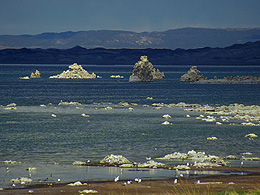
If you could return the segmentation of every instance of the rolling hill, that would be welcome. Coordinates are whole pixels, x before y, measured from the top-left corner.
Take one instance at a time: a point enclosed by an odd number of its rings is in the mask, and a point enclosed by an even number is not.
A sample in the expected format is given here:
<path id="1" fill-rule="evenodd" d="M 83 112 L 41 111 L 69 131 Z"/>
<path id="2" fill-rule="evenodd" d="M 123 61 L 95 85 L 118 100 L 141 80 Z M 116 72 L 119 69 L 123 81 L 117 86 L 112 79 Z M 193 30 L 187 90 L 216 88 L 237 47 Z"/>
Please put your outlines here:
<path id="1" fill-rule="evenodd" d="M 13 48 L 40 48 L 45 49 L 49 48 L 68 49 L 76 46 L 80 46 L 86 48 L 94 48 L 98 47 L 111 48 L 117 48 L 115 49 L 124 48 L 140 49 L 149 48 L 160 48 L 175 49 L 179 48 L 186 49 L 191 49 L 207 47 L 226 47 L 235 44 L 242 44 L 248 42 L 254 42 L 260 39 L 260 28 L 230 29 L 192 28 L 181 28 L 159 32 L 144 32 L 140 33 L 128 31 L 112 30 L 96 30 L 73 32 L 72 31 L 57 33 L 45 33 L 34 35 L 0 35 L 0 49 Z"/>

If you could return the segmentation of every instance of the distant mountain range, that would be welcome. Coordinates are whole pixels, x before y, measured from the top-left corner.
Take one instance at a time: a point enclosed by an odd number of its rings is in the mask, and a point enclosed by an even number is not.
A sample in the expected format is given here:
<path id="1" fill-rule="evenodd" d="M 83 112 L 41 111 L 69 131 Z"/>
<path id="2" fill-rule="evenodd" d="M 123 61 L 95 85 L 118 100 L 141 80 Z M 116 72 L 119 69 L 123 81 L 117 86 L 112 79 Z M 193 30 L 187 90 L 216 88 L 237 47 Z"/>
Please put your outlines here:
<path id="1" fill-rule="evenodd" d="M 191 49 L 207 47 L 226 47 L 235 44 L 242 44 L 248 42 L 254 42 L 260 40 L 260 28 L 230 29 L 191 28 L 181 28 L 179 29 L 170 30 L 162 32 L 144 32 L 140 33 L 128 31 L 112 30 L 97 30 L 73 32 L 49 33 L 44 33 L 36 35 L 0 35 L 0 49 L 11 48 L 40 48 L 45 49 L 49 48 L 66 49 L 74 47 L 78 45 L 85 48 L 94 48 L 98 47 L 111 48 L 132 48 L 136 49 L 153 48 L 160 48 L 175 49 L 179 48 L 186 49 Z"/>
<path id="2" fill-rule="evenodd" d="M 75 62 L 82 64 L 101 64 L 106 65 L 110 64 L 115 65 L 134 65 L 139 60 L 141 55 L 147 55 L 150 62 L 151 62 L 155 65 L 172 65 L 176 64 L 181 65 L 183 64 L 188 65 L 260 65 L 260 41 L 250 42 L 243 44 L 235 44 L 231 46 L 222 48 L 215 48 L 207 47 L 195 49 L 150 49 L 113 49 L 97 48 L 89 49 L 78 46 L 68 49 L 32 49 L 28 48 L 16 49 L 4 49 L 0 50 L 0 63 L 3 64 L 71 64 Z"/>

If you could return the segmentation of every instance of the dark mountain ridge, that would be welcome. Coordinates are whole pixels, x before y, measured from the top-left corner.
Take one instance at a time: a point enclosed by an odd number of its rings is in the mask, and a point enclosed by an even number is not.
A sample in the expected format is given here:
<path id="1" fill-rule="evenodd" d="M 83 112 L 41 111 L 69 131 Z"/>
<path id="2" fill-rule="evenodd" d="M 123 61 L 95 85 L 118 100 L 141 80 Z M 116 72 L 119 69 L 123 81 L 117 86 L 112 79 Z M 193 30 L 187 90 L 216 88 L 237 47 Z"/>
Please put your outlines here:
<path id="1" fill-rule="evenodd" d="M 207 47 L 195 49 L 177 49 L 173 50 L 169 49 L 154 49 L 150 48 L 142 49 L 118 49 L 96 48 L 89 49 L 78 46 L 68 49 L 45 49 L 37 48 L 33 49 L 29 48 L 15 49 L 6 49 L 0 50 L 0 63 L 3 64 L 71 64 L 75 62 L 82 64 L 86 64 L 109 65 L 107 64 L 116 65 L 128 65 L 136 63 L 142 55 L 147 55 L 149 59 L 153 64 L 162 65 L 236 65 L 260 65 L 260 41 L 250 42 L 243 44 L 235 44 L 231 46 L 222 48 L 215 48 Z"/>
<path id="2" fill-rule="evenodd" d="M 230 29 L 192 28 L 182 28 L 178 29 L 174 29 L 160 32 L 143 32 L 139 33 L 130 31 L 112 30 L 96 30 L 72 32 L 72 31 L 57 33 L 44 33 L 36 35 L 0 35 L 0 49 L 13 48 L 41 48 L 45 49 L 50 48 L 67 49 L 78 45 L 85 48 L 94 48 L 98 47 L 111 48 L 130 48 L 134 49 L 155 48 L 161 48 L 178 49 L 176 48 L 192 49 L 204 47 L 225 47 L 236 43 L 242 44 L 248 42 L 252 42 L 260 40 L 260 28 Z"/>

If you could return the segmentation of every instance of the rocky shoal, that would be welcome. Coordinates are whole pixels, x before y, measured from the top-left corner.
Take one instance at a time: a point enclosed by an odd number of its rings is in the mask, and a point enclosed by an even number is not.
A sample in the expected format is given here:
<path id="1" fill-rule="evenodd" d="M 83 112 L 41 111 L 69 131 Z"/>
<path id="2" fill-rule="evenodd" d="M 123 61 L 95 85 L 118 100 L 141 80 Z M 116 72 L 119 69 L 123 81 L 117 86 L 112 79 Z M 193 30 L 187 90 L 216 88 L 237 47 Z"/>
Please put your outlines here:
<path id="1" fill-rule="evenodd" d="M 248 106 L 241 104 L 219 105 L 212 106 L 208 105 L 193 104 L 189 104 L 182 102 L 175 104 L 153 103 L 150 105 L 141 105 L 146 108 L 150 107 L 154 109 L 171 108 L 181 108 L 185 111 L 190 112 L 198 112 L 196 119 L 221 125 L 225 124 L 234 125 L 260 126 L 260 106 L 256 105 Z M 187 169 L 197 167 L 227 166 L 223 159 L 238 159 L 238 157 L 233 155 L 229 155 L 226 157 L 220 157 L 212 155 L 208 155 L 203 152 L 197 152 L 193 150 L 184 153 L 175 152 L 156 159 L 166 160 L 179 159 L 193 160 L 193 164 L 174 166 L 174 168 L 183 169 Z M 112 155 L 106 157 L 98 163 L 94 163 L 89 161 L 84 162 L 76 161 L 72 164 L 77 165 L 112 166 L 146 168 L 173 168 L 163 163 L 157 162 L 149 158 L 145 163 L 132 162 L 120 155 Z M 135 103 L 120 102 L 116 105 L 111 103 L 93 103 L 94 109 L 98 109 L 109 110 L 119 108 L 125 108 L 134 113 L 134 108 L 139 105 Z M 80 109 L 80 107 L 85 105 L 78 102 L 61 102 L 56 106 L 77 106 L 74 108 Z M 253 155 L 251 154 L 244 154 L 240 159 L 243 161 L 260 161 L 260 157 L 245 157 L 244 155 Z M 0 106 L 0 108 L 8 110 L 19 109 L 19 105 L 12 103 L 5 106 Z M 254 133 L 249 133 L 243 137 L 250 139 L 258 139 L 258 135 Z M 166 120 L 163 124 L 169 120 L 175 120 L 168 114 L 166 113 L 160 117 Z M 217 137 L 208 137 L 207 140 L 217 140 Z M 90 115 L 82 114 L 79 117 L 91 117 Z M 1 163 L 12 163 L 12 161 L 4 161 Z M 40 105 L 40 107 L 46 107 L 46 105 Z M 183 117 L 191 117 L 188 114 Z M 233 121 L 238 121 L 235 125 Z M 170 121 L 168 124 L 173 125 Z M 56 118 L 59 117 L 54 114 Z"/>
<path id="2" fill-rule="evenodd" d="M 212 79 L 208 79 L 208 78 L 203 76 L 196 66 L 192 66 L 189 71 L 185 74 L 181 76 L 180 81 L 186 81 L 195 83 L 200 84 L 260 84 L 260 77 L 248 76 L 237 76 L 235 77 L 229 76 L 222 78 L 217 78 L 216 76 Z"/>

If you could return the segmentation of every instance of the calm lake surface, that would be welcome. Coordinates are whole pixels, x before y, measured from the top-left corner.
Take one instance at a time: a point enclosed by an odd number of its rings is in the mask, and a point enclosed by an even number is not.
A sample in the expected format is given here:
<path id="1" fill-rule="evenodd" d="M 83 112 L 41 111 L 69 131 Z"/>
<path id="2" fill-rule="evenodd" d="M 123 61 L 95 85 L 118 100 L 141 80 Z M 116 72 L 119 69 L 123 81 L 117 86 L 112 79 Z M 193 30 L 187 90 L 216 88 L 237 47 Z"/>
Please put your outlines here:
<path id="1" fill-rule="evenodd" d="M 0 161 L 9 160 L 22 162 L 22 164 L 14 165 L 0 164 L 0 187 L 11 187 L 10 179 L 28 176 L 27 167 L 37 167 L 38 171 L 30 174 L 34 182 L 41 178 L 48 178 L 54 182 L 59 178 L 64 182 L 98 180 L 111 180 L 120 173 L 122 178 L 128 179 L 139 177 L 150 179 L 161 178 L 174 178 L 177 174 L 171 170 L 149 170 L 140 172 L 126 168 L 123 173 L 117 167 L 79 167 L 71 165 L 75 161 L 100 161 L 107 155 L 114 154 L 123 155 L 131 161 L 145 162 L 147 157 L 154 159 L 175 152 L 204 151 L 208 154 L 220 156 L 235 155 L 241 158 L 241 153 L 251 152 L 254 157 L 260 157 L 260 144 L 259 139 L 250 140 L 243 137 L 250 132 L 260 135 L 260 128 L 238 125 L 242 122 L 237 120 L 237 125 L 229 125 L 228 123 L 218 126 L 214 123 L 207 123 L 195 118 L 203 113 L 185 111 L 181 108 L 167 108 L 157 109 L 142 106 L 160 102 L 166 104 L 184 102 L 205 105 L 227 105 L 236 103 L 247 105 L 260 105 L 260 85 L 256 84 L 248 85 L 213 84 L 203 85 L 179 82 L 179 78 L 189 70 L 190 66 L 154 66 L 165 73 L 165 79 L 147 83 L 129 83 L 128 79 L 132 72 L 134 66 L 108 66 L 82 65 L 89 73 L 93 72 L 102 77 L 101 79 L 81 80 L 49 79 L 49 76 L 56 75 L 68 69 L 68 65 L 0 65 L 0 119 Z M 197 66 L 203 75 L 209 78 L 217 77 L 250 75 L 260 77 L 260 65 L 258 66 Z M 30 76 L 37 68 L 43 77 L 39 79 L 22 80 L 18 77 Z M 173 117 L 169 121 L 174 125 L 166 126 L 162 125 L 164 114 L 169 114 Z M 81 106 L 57 106 L 61 102 L 80 102 Z M 128 108 L 119 106 L 120 102 L 136 103 L 131 106 L 135 110 L 130 112 Z M 3 108 L 10 103 L 17 103 L 17 110 L 7 110 Z M 208 172 L 190 172 L 186 175 L 219 174 Z M 125 77 L 118 82 L 109 76 L 118 74 Z M 259 166 L 259 162 L 245 162 L 245 166 Z M 208 141 L 206 137 L 217 136 L 218 141 Z M 240 166 L 240 160 L 230 162 L 235 166 Z M 81 117 L 82 113 L 88 114 L 89 118 Z M 181 164 L 182 162 L 172 162 L 163 163 L 174 164 Z M 105 110 L 108 105 L 114 109 Z M 189 114 L 191 118 L 185 118 L 185 114 Z M 153 100 L 146 100 L 150 96 Z M 55 113 L 56 118 L 50 116 Z M 44 103 L 45 107 L 41 107 Z"/>

